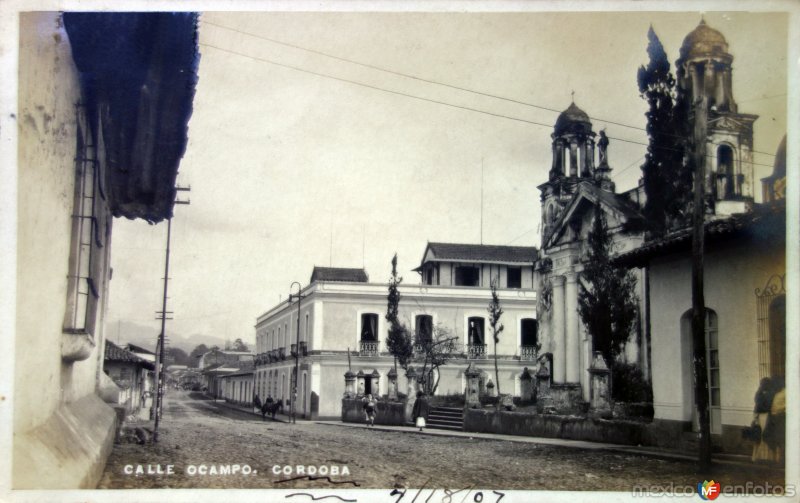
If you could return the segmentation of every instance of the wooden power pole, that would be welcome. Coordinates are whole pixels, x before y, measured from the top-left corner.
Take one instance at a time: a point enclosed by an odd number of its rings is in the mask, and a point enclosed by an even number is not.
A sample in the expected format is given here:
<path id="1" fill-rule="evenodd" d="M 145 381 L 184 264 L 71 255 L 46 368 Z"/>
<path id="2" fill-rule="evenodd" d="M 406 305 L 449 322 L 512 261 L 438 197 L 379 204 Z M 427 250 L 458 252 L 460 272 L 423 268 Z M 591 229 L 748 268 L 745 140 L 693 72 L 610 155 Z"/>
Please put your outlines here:
<path id="1" fill-rule="evenodd" d="M 701 471 L 708 471 L 711 463 L 711 449 L 708 382 L 705 333 L 704 272 L 704 243 L 706 156 L 707 121 L 708 113 L 708 98 L 704 95 L 694 102 L 694 128 L 693 137 L 694 185 L 692 251 L 692 327 L 693 349 L 693 367 L 695 390 L 695 401 L 699 424 L 699 443 L 698 462 Z"/>

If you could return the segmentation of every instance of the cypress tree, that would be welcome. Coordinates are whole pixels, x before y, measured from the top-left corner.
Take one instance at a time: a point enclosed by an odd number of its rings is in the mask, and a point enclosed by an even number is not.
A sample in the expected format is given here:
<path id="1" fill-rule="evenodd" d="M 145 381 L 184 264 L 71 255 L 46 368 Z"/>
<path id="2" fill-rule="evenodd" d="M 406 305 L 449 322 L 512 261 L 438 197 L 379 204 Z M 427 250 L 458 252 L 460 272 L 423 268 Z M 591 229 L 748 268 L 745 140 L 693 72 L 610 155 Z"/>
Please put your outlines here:
<path id="1" fill-rule="evenodd" d="M 641 97 L 647 101 L 649 107 L 646 113 L 649 142 L 644 164 L 642 166 L 644 188 L 647 198 L 643 211 L 649 232 L 656 236 L 662 235 L 677 224 L 684 224 L 686 212 L 691 194 L 691 174 L 684 155 L 688 138 L 686 129 L 688 112 L 684 98 L 670 70 L 670 64 L 662 44 L 651 26 L 648 32 L 648 64 L 639 68 L 637 78 Z"/>
<path id="2" fill-rule="evenodd" d="M 611 263 L 612 243 L 603 211 L 598 204 L 595 208 L 592 230 L 588 233 L 588 255 L 584 267 L 578 301 L 578 313 L 592 338 L 594 351 L 600 351 L 609 363 L 613 365 L 618 355 L 622 353 L 635 322 L 637 313 L 637 299 L 635 293 L 635 277 L 627 269 L 615 266 Z"/>

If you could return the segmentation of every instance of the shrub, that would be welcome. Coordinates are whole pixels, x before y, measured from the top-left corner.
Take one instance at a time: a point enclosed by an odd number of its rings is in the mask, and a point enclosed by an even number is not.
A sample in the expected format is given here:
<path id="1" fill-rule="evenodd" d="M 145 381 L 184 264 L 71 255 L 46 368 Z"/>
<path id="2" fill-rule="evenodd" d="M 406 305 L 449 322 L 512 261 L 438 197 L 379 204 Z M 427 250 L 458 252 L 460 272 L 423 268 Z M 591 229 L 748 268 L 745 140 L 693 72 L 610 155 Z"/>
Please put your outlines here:
<path id="1" fill-rule="evenodd" d="M 615 362 L 612 366 L 611 370 L 612 382 L 612 398 L 616 401 L 631 403 L 651 403 L 653 399 L 652 388 L 650 384 L 645 378 L 640 368 L 634 364 Z"/>

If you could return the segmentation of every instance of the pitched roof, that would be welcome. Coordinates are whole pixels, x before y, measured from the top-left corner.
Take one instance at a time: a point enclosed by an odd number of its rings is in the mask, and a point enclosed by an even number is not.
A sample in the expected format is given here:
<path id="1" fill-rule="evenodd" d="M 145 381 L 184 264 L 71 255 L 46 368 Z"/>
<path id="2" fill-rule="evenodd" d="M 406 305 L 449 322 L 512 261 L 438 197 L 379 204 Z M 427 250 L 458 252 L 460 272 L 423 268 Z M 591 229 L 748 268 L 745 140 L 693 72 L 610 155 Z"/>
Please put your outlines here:
<path id="1" fill-rule="evenodd" d="M 144 353 L 145 354 L 155 355 L 155 352 L 147 349 L 141 346 L 136 345 L 131 343 L 128 343 L 126 349 L 132 352 Z"/>
<path id="2" fill-rule="evenodd" d="M 322 267 L 315 266 L 314 268 L 309 283 L 313 283 L 317 281 L 354 282 L 364 283 L 368 282 L 368 276 L 366 272 L 363 268 L 344 268 Z"/>
<path id="3" fill-rule="evenodd" d="M 435 261 L 460 261 L 506 263 L 533 263 L 537 259 L 538 251 L 535 247 L 491 245 L 446 243 L 429 242 L 425 256 L 427 256 L 427 250 L 431 251 Z"/>
<path id="4" fill-rule="evenodd" d="M 624 195 L 610 192 L 588 182 L 581 182 L 576 193 L 558 219 L 548 235 L 544 237 L 543 247 L 551 246 L 566 228 L 567 224 L 579 208 L 582 201 L 588 201 L 593 204 L 600 204 L 621 215 L 628 222 L 639 221 L 644 218 L 637 205 Z"/>
<path id="5" fill-rule="evenodd" d="M 776 204 L 764 205 L 758 205 L 750 212 L 705 222 L 704 227 L 707 245 L 712 245 L 717 242 L 730 238 L 740 236 L 781 245 L 785 240 L 785 206 L 780 199 Z M 686 227 L 658 239 L 645 242 L 642 246 L 622 254 L 615 258 L 613 262 L 622 265 L 636 267 L 644 266 L 654 257 L 667 255 L 673 253 L 687 252 L 691 249 L 692 235 L 692 227 Z"/>
<path id="6" fill-rule="evenodd" d="M 112 342 L 107 340 L 106 343 L 104 360 L 106 361 L 125 362 L 138 364 L 146 368 L 153 370 L 154 368 L 154 364 L 143 359 L 131 352 L 118 346 Z"/>

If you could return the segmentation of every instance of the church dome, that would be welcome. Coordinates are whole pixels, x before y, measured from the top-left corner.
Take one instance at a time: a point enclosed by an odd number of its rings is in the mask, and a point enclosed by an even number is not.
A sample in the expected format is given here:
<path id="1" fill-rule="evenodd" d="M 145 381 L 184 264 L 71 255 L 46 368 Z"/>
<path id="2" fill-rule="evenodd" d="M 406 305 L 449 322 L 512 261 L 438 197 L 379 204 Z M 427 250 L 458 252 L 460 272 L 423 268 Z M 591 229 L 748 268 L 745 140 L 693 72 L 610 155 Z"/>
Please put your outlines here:
<path id="1" fill-rule="evenodd" d="M 697 27 L 685 37 L 680 50 L 680 55 L 681 59 L 692 59 L 700 57 L 730 57 L 728 50 L 728 45 L 722 33 L 708 26 L 703 19 Z"/>
<path id="2" fill-rule="evenodd" d="M 590 133 L 592 127 L 589 116 L 572 102 L 569 107 L 560 114 L 555 124 L 555 134 L 560 135 L 564 133 Z"/>

